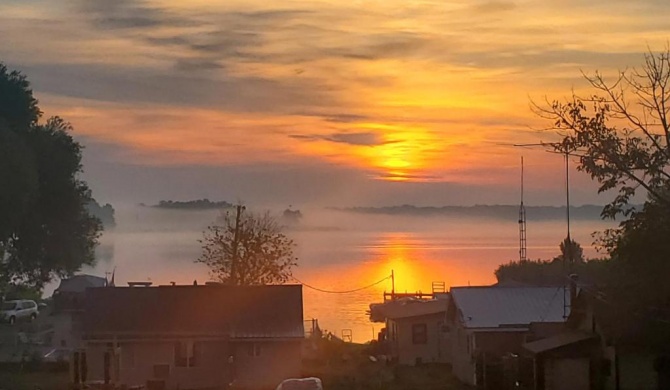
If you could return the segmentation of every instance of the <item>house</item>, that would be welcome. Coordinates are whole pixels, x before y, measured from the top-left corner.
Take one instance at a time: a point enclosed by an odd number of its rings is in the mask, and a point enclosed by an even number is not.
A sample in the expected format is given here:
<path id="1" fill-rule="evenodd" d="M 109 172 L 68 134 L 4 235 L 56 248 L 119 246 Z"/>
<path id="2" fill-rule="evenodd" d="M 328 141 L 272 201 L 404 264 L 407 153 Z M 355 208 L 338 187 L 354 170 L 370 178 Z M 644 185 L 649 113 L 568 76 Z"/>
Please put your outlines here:
<path id="1" fill-rule="evenodd" d="M 519 381 L 515 378 L 510 378 L 506 375 L 511 371 L 523 371 L 525 367 L 515 367 L 511 370 L 506 366 L 511 364 L 518 365 L 518 361 L 511 359 L 520 355 L 524 341 L 537 338 L 534 334 L 539 331 L 544 336 L 560 330 L 556 325 L 564 322 L 564 314 L 563 289 L 559 287 L 494 286 L 477 286 L 475 287 L 453 287 L 450 291 L 451 298 L 447 312 L 447 326 L 449 333 L 451 352 L 451 362 L 455 376 L 464 383 L 489 388 L 505 388 L 505 383 Z"/>
<path id="2" fill-rule="evenodd" d="M 416 365 L 424 363 L 448 363 L 448 351 L 445 327 L 446 312 L 448 303 L 447 294 L 442 294 L 445 298 L 429 300 L 402 300 L 387 302 L 379 310 L 386 320 L 385 336 L 388 353 L 393 361 L 403 365 Z"/>
<path id="3" fill-rule="evenodd" d="M 643 341 L 645 334 L 651 329 L 634 328 L 622 329 L 612 315 L 616 308 L 606 302 L 599 293 L 588 289 L 581 289 L 571 302 L 572 310 L 562 332 L 550 337 L 527 343 L 523 347 L 533 359 L 535 375 L 534 389 L 539 390 L 583 389 L 588 390 L 609 390 L 666 389 L 670 388 L 670 359 L 667 348 L 663 351 L 664 346 Z M 643 321 L 639 319 L 633 324 Z M 669 326 L 661 323 L 660 326 Z"/>
<path id="4" fill-rule="evenodd" d="M 81 314 L 83 311 L 87 288 L 107 287 L 107 282 L 106 278 L 91 275 L 81 274 L 60 281 L 59 287 L 53 292 L 53 308 L 50 319 L 53 324 L 53 332 L 50 336 L 52 346 L 64 348 L 78 348 L 79 346 L 81 337 L 80 332 Z"/>
<path id="5" fill-rule="evenodd" d="M 231 382 L 238 388 L 273 388 L 284 379 L 299 376 L 301 363 L 301 345 L 304 338 L 302 300 L 302 288 L 298 285 L 264 286 L 189 285 L 183 286 L 88 288 L 82 331 L 84 346 L 81 354 L 74 359 L 75 379 L 129 387 L 138 386 L 160 389 L 201 389 L 224 388 Z"/>

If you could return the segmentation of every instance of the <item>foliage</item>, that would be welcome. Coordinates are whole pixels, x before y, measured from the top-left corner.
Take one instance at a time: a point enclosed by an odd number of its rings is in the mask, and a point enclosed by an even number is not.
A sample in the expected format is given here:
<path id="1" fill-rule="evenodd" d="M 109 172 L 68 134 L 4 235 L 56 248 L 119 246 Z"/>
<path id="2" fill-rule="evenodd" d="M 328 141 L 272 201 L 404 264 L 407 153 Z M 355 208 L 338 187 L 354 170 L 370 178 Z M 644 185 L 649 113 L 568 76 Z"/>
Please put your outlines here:
<path id="1" fill-rule="evenodd" d="M 269 213 L 259 214 L 247 213 L 240 206 L 239 224 L 236 217 L 227 212 L 223 215 L 222 225 L 208 226 L 201 241 L 203 252 L 196 262 L 204 263 L 209 267 L 211 276 L 221 282 L 238 285 L 260 285 L 278 283 L 283 283 L 289 280 L 292 267 L 297 265 L 297 258 L 293 255 L 294 242 L 282 233 L 279 224 Z"/>
<path id="2" fill-rule="evenodd" d="M 499 283 L 503 284 L 518 283 L 530 285 L 553 286 L 566 284 L 568 273 L 576 273 L 582 281 L 597 284 L 601 283 L 607 275 L 608 260 L 602 259 L 596 259 L 584 260 L 582 247 L 575 241 L 571 240 L 573 253 L 572 257 L 576 261 L 572 264 L 564 264 L 563 259 L 566 255 L 567 238 L 559 244 L 560 254 L 552 260 L 535 260 L 513 261 L 506 264 L 501 264 L 494 272 Z"/>
<path id="3" fill-rule="evenodd" d="M 114 228 L 116 225 L 115 215 L 115 211 L 112 205 L 108 203 L 104 205 L 99 204 L 94 198 L 86 206 L 87 211 L 93 216 L 99 219 L 105 228 Z"/>
<path id="4" fill-rule="evenodd" d="M 617 228 L 604 231 L 598 242 L 610 255 L 603 281 L 595 290 L 593 296 L 598 303 L 601 324 L 617 342 L 634 343 L 646 348 L 659 349 L 670 345 L 670 284 L 666 281 L 670 271 L 670 159 L 670 48 L 660 53 L 647 53 L 643 68 L 621 71 L 613 83 L 607 83 L 600 73 L 586 78 L 597 93 L 587 98 L 574 97 L 566 103 L 555 102 L 546 109 L 539 109 L 539 114 L 551 119 L 564 136 L 561 142 L 553 145 L 554 150 L 579 156 L 579 169 L 588 173 L 600 183 L 599 192 L 615 189 L 619 192 L 612 202 L 603 209 L 602 217 L 613 218 L 620 214 L 627 218 Z M 641 208 L 631 206 L 630 201 L 640 189 L 646 192 L 648 199 Z"/>
<path id="5" fill-rule="evenodd" d="M 225 201 L 211 201 L 205 198 L 206 199 L 201 199 L 189 201 L 183 201 L 161 200 L 157 205 L 153 206 L 158 208 L 179 209 L 205 210 L 208 209 L 225 209 L 230 208 L 234 205 Z"/>
<path id="6" fill-rule="evenodd" d="M 69 134 L 72 130 L 70 124 L 57 117 L 50 118 L 43 124 L 39 123 L 40 112 L 26 78 L 18 72 L 8 72 L 5 66 L 0 64 L 0 142 L 0 171 L 2 175 L 0 207 L 3 216 L 0 220 L 0 290 L 10 284 L 25 284 L 39 289 L 56 276 L 66 276 L 78 271 L 83 264 L 91 264 L 94 259 L 94 251 L 101 228 L 100 222 L 86 211 L 86 205 L 93 200 L 88 186 L 77 177 L 81 170 L 81 146 Z"/>
<path id="7" fill-rule="evenodd" d="M 603 290 L 605 300 L 611 307 L 611 317 L 610 324 L 614 326 L 614 335 L 624 338 L 634 335 L 638 342 L 642 339 L 646 344 L 657 347 L 670 346 L 670 283 L 666 280 L 670 274 L 670 223 L 670 207 L 663 202 L 649 200 L 640 211 L 621 224 L 620 228 L 601 237 L 601 243 L 611 254 L 611 270 L 606 286 Z"/>
<path id="8" fill-rule="evenodd" d="M 580 244 L 573 239 L 568 239 L 567 237 L 559 244 L 560 254 L 557 258 L 558 260 L 562 261 L 565 259 L 570 263 L 580 263 L 584 262 L 583 250 Z"/>
<path id="9" fill-rule="evenodd" d="M 300 210 L 293 210 L 289 208 L 283 211 L 282 218 L 283 223 L 290 226 L 299 224 L 300 220 L 304 217 L 303 216 Z"/>
<path id="10" fill-rule="evenodd" d="M 602 217 L 613 218 L 620 214 L 627 216 L 634 211 L 628 204 L 639 189 L 644 189 L 654 200 L 670 205 L 670 194 L 663 192 L 670 180 L 670 174 L 667 169 L 670 162 L 670 124 L 668 116 L 670 108 L 670 50 L 663 52 L 646 54 L 643 68 L 620 71 L 617 78 L 609 84 L 599 71 L 593 77 L 584 76 L 595 90 L 595 95 L 583 98 L 575 95 L 567 102 L 554 101 L 548 108 L 537 107 L 538 114 L 553 121 L 554 126 L 563 136 L 562 142 L 550 145 L 557 151 L 579 157 L 578 169 L 587 172 L 600 184 L 599 192 L 617 189 L 618 193 L 612 202 L 603 209 Z"/>

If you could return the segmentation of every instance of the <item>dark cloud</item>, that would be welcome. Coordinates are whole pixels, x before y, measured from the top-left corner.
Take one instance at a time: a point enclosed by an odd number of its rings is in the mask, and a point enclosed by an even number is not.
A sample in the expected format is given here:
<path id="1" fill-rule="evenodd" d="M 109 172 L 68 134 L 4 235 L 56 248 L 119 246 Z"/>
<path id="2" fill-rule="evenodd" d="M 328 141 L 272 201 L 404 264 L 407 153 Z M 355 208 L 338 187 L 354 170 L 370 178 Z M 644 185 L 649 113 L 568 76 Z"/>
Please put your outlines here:
<path id="1" fill-rule="evenodd" d="M 223 65 L 218 62 L 213 60 L 201 59 L 178 59 L 175 64 L 175 69 L 180 71 L 191 72 L 196 72 L 213 70 L 217 70 L 223 68 Z"/>
<path id="2" fill-rule="evenodd" d="M 115 0 L 111 1 L 103 0 L 82 0 L 79 7 L 80 13 L 92 23 L 96 27 L 101 29 L 120 30 L 141 30 L 152 29 L 158 27 L 182 27 L 194 25 L 194 21 L 178 16 L 164 8 L 152 6 L 149 2 L 142 0 Z"/>
<path id="3" fill-rule="evenodd" d="M 121 68 L 112 65 L 90 64 L 38 64 L 21 66 L 22 70 L 28 75 L 34 88 L 42 92 L 64 96 L 102 101 L 126 103 L 149 103 L 203 107 L 242 112 L 257 112 L 290 113 L 320 106 L 329 106 L 335 104 L 326 87 L 319 85 L 318 81 L 305 78 L 291 78 L 279 80 L 260 77 L 223 75 L 209 77 L 198 72 L 159 71 L 152 68 Z M 214 64 L 201 63 L 200 66 L 214 66 Z"/>
<path id="4" fill-rule="evenodd" d="M 293 134 L 288 136 L 291 138 L 312 141 L 323 140 L 338 143 L 342 143 L 357 146 L 373 146 L 387 144 L 388 142 L 383 139 L 378 133 L 370 132 L 357 132 L 353 133 L 335 133 L 323 135 L 317 134 Z"/>

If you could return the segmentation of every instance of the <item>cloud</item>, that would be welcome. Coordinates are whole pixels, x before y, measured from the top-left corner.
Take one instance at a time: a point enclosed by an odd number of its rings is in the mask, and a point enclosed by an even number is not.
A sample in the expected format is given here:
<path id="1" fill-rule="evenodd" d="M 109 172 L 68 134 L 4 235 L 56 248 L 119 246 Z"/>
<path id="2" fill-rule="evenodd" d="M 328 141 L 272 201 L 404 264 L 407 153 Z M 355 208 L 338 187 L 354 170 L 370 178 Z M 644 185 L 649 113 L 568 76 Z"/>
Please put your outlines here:
<path id="1" fill-rule="evenodd" d="M 292 134 L 288 136 L 291 138 L 312 141 L 319 141 L 317 140 L 328 141 L 338 143 L 342 143 L 354 146 L 374 146 L 386 144 L 390 142 L 384 140 L 378 133 L 370 132 L 358 132 L 354 133 L 335 133 L 323 135 L 319 134 Z"/>
<path id="2" fill-rule="evenodd" d="M 41 92 L 70 97 L 109 102 L 147 104 L 160 104 L 215 108 L 225 110 L 243 112 L 288 113 L 336 103 L 333 97 L 317 85 L 319 81 L 306 78 L 272 79 L 259 76 L 230 75 L 226 74 L 210 76 L 195 72 L 162 71 L 144 67 L 120 68 L 114 65 L 94 64 L 38 64 L 19 66 L 28 75 L 35 89 Z M 213 62 L 186 62 L 181 65 L 181 71 L 188 67 L 213 69 L 220 64 Z"/>
<path id="3" fill-rule="evenodd" d="M 508 11 L 512 10 L 516 8 L 516 3 L 509 1 L 491 0 L 482 2 L 473 6 L 473 11 L 480 13 L 491 13 Z"/>

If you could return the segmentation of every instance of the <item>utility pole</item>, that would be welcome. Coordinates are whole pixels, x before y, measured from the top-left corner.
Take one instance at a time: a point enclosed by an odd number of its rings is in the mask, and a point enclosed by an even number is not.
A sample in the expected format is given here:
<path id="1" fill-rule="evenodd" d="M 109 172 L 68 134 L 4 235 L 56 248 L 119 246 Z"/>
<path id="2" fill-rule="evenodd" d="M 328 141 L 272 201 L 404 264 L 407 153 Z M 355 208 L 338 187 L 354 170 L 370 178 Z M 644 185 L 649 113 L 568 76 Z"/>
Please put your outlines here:
<path id="1" fill-rule="evenodd" d="M 392 288 L 391 295 L 391 299 L 394 300 L 395 300 L 395 285 L 394 270 L 392 270 L 391 273 Z"/>
<path id="2" fill-rule="evenodd" d="M 570 229 L 570 201 L 569 178 L 569 161 L 570 151 L 566 147 L 562 150 L 558 151 L 549 151 L 550 153 L 563 154 L 565 163 L 565 184 L 566 206 L 566 217 L 567 233 L 565 253 L 562 264 L 563 272 L 566 279 L 571 272 L 572 274 L 572 243 Z M 567 310 L 570 305 L 568 297 L 567 280 L 563 285 L 563 318 L 567 318 L 568 314 Z M 558 149 L 559 143 L 542 143 L 528 144 L 516 144 L 513 146 L 522 147 L 533 147 L 540 146 L 544 147 L 551 146 Z"/>
<path id="3" fill-rule="evenodd" d="M 524 204 L 524 197 L 523 199 L 524 191 L 524 161 L 522 155 L 521 160 L 521 194 L 520 198 L 519 221 L 518 219 L 519 227 L 519 257 L 520 261 L 525 261 L 527 258 L 527 250 L 526 227 L 526 210 Z"/>
<path id="4" fill-rule="evenodd" d="M 236 207 L 236 213 L 234 233 L 233 242 L 233 250 L 231 262 L 231 266 L 230 285 L 237 285 L 238 282 L 237 277 L 238 254 L 239 236 L 239 230 L 240 226 L 241 214 L 245 209 L 244 205 L 238 204 Z"/>

